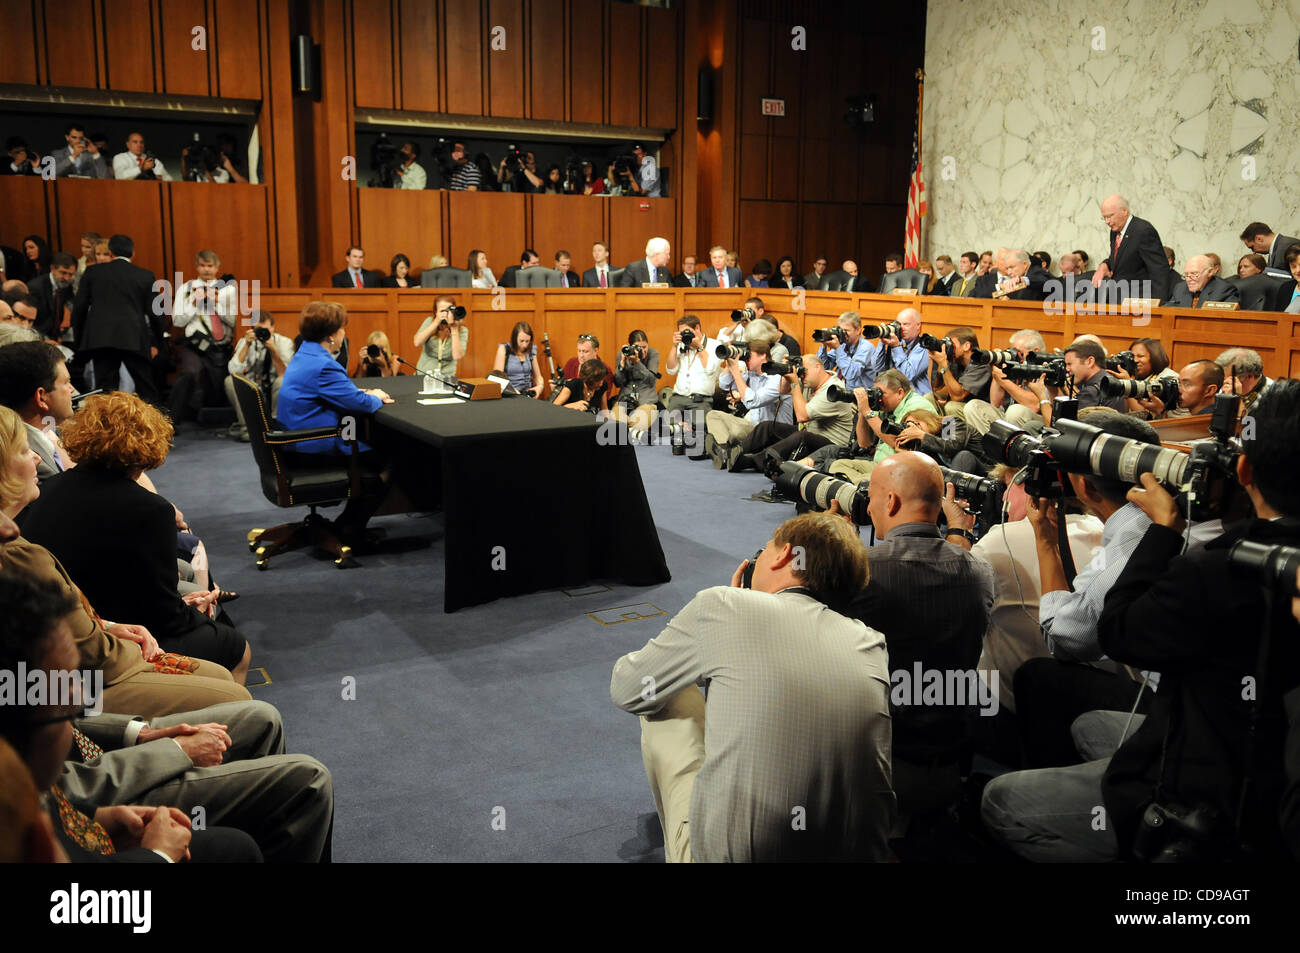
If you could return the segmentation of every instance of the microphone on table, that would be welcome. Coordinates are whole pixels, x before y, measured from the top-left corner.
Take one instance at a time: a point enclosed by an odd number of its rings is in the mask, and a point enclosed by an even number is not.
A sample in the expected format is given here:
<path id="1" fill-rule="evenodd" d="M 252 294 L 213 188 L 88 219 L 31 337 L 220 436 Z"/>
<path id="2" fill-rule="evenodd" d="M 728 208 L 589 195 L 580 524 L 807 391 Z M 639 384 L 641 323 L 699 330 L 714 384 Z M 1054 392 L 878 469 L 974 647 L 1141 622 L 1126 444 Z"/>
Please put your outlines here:
<path id="1" fill-rule="evenodd" d="M 78 408 L 83 401 L 90 396 L 96 395 L 103 392 L 103 388 L 97 388 L 86 392 L 80 392 L 73 396 L 72 401 L 74 409 Z"/>
<path id="2" fill-rule="evenodd" d="M 417 373 L 438 381 L 446 385 L 454 391 L 459 384 L 459 380 L 455 378 L 445 378 L 435 372 L 422 369 L 398 355 L 394 355 L 395 361 L 416 371 Z"/>

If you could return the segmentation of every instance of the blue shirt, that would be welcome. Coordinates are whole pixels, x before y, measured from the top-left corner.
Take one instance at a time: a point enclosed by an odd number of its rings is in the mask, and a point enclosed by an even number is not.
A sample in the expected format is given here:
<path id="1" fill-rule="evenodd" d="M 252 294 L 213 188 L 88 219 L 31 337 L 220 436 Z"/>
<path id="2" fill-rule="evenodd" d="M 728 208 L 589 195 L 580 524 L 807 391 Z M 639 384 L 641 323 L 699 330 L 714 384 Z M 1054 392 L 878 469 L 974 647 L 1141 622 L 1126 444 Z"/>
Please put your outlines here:
<path id="1" fill-rule="evenodd" d="M 880 365 L 880 356 L 884 354 L 884 348 L 871 345 L 866 338 L 859 338 L 857 344 L 853 346 L 843 343 L 833 351 L 828 351 L 824 344 L 819 348 L 817 356 L 828 371 L 838 371 L 846 387 L 850 390 L 857 387 L 870 388 L 879 372 L 884 369 Z"/>
<path id="2" fill-rule="evenodd" d="M 746 370 L 742 374 L 747 390 L 743 402 L 748 409 L 745 419 L 755 425 L 763 422 L 772 421 L 794 424 L 792 396 L 780 394 L 780 376 Z M 731 390 L 734 384 L 731 374 L 724 372 L 719 376 L 718 385 L 725 390 Z"/>
<path id="3" fill-rule="evenodd" d="M 337 427 L 345 416 L 373 413 L 382 406 L 382 399 L 358 389 L 331 354 L 317 342 L 303 341 L 287 367 L 282 381 L 277 408 L 277 418 L 286 429 L 296 430 L 323 427 Z M 351 448 L 340 436 L 333 439 L 324 438 L 282 448 L 300 453 L 349 454 Z M 371 449 L 363 443 L 357 443 L 361 452 Z"/>
<path id="4" fill-rule="evenodd" d="M 901 371 L 908 379 L 917 393 L 924 395 L 933 392 L 929 378 L 930 354 L 918 341 L 914 341 L 907 347 L 900 344 L 889 349 L 889 356 L 893 367 Z"/>

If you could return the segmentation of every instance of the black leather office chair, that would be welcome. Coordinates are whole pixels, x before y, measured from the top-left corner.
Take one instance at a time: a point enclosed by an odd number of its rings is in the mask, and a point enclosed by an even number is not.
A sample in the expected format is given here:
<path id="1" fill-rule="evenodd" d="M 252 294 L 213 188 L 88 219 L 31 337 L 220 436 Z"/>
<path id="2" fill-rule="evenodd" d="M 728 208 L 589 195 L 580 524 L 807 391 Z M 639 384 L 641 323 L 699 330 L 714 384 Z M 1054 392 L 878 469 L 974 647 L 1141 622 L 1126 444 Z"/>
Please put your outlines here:
<path id="1" fill-rule="evenodd" d="M 1275 278 L 1264 273 L 1243 278 L 1233 276 L 1225 279 L 1237 287 L 1240 295 L 1240 309 L 1250 311 L 1266 311 L 1271 310 L 1279 288 L 1286 283 L 1283 279 Z"/>
<path id="2" fill-rule="evenodd" d="M 307 458 L 311 455 L 291 453 L 293 446 L 307 441 L 341 436 L 341 427 L 329 427 L 284 431 L 269 414 L 260 389 L 253 381 L 241 375 L 231 374 L 236 394 L 247 428 L 251 448 L 260 472 L 264 497 L 279 507 L 308 506 L 310 513 L 300 522 L 249 531 L 247 541 L 261 571 L 266 569 L 272 556 L 290 549 L 312 546 L 332 553 L 336 567 L 343 568 L 351 555 L 351 548 L 342 542 L 334 532 L 332 522 L 316 512 L 318 507 L 338 505 L 367 493 L 383 493 L 383 483 L 379 474 L 361 466 L 357 455 L 355 435 L 352 440 L 353 454 L 349 457 L 320 455 L 319 460 Z"/>
<path id="3" fill-rule="evenodd" d="M 618 268 L 610 268 L 608 275 L 608 287 L 613 288 L 618 286 L 618 282 L 625 270 L 625 266 Z"/>
<path id="4" fill-rule="evenodd" d="M 468 270 L 450 267 L 441 267 L 433 269 L 425 269 L 421 274 L 421 286 L 427 288 L 472 287 L 472 276 Z"/>
<path id="5" fill-rule="evenodd" d="M 544 267 L 533 267 L 526 269 L 521 269 L 516 276 L 516 287 L 521 288 L 560 288 L 560 277 L 558 272 L 553 269 Z"/>
<path id="6" fill-rule="evenodd" d="M 890 293 L 897 288 L 910 288 L 922 292 L 928 283 L 929 278 L 914 268 L 904 268 L 899 271 L 881 276 L 878 292 L 884 294 Z"/>

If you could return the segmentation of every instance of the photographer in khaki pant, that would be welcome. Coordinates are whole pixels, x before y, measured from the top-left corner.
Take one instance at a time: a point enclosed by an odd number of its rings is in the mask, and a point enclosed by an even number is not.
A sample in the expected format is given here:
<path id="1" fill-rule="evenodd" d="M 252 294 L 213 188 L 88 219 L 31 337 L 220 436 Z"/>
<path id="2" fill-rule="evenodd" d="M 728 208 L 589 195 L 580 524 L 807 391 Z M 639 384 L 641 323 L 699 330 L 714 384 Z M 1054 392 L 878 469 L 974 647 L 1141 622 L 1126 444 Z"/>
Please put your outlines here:
<path id="1" fill-rule="evenodd" d="M 742 350 L 749 350 L 743 361 L 735 358 L 726 359 L 718 384 L 747 412 L 742 417 L 731 411 L 711 410 L 706 415 L 707 434 L 705 448 L 718 469 L 733 469 L 741 457 L 741 442 L 762 422 L 771 420 L 793 425 L 792 397 L 781 393 L 781 379 L 779 375 L 762 373 L 762 366 L 769 360 L 770 346 L 766 341 L 755 341 L 737 346 Z"/>

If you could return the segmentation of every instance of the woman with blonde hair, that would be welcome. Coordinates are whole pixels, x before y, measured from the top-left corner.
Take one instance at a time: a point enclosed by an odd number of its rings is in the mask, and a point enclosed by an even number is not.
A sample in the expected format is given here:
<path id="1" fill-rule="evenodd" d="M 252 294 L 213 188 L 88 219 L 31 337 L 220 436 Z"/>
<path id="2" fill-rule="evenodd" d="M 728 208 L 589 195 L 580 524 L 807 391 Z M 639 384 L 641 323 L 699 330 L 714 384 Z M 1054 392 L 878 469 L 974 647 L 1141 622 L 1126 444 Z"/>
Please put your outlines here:
<path id="1" fill-rule="evenodd" d="M 353 378 L 390 377 L 399 374 L 388 337 L 384 331 L 376 330 L 369 335 L 366 345 L 362 350 L 360 359 L 352 375 Z"/>

